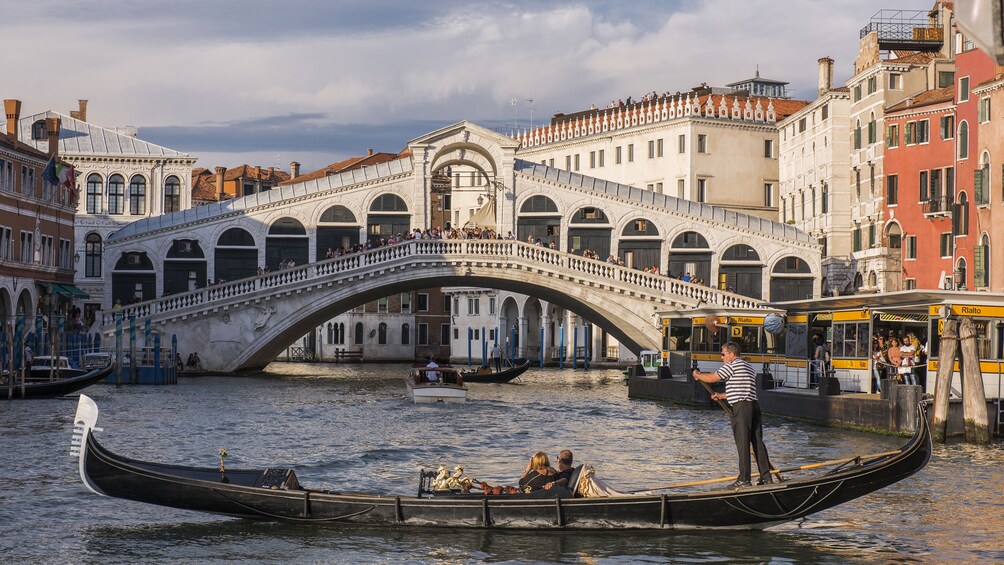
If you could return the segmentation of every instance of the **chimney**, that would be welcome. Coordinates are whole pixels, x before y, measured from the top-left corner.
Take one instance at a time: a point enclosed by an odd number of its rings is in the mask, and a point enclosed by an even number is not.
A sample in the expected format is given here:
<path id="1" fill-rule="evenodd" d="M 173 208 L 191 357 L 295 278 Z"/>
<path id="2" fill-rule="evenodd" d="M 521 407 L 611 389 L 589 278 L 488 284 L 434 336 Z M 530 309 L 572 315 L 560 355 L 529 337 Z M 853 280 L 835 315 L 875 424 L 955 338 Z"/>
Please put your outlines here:
<path id="1" fill-rule="evenodd" d="M 260 179 L 261 177 L 261 169 L 260 165 L 254 167 L 254 171 L 256 179 Z"/>
<path id="2" fill-rule="evenodd" d="M 48 149 L 47 153 L 51 156 L 58 158 L 58 144 L 61 124 L 61 120 L 56 117 L 52 117 L 45 120 L 48 137 Z"/>
<path id="3" fill-rule="evenodd" d="M 18 121 L 20 117 L 21 101 L 14 99 L 4 99 L 4 105 L 6 117 L 6 133 L 14 137 L 14 139 L 18 139 Z"/>
<path id="4" fill-rule="evenodd" d="M 267 178 L 270 179 L 273 177 L 274 173 L 274 167 L 272 166 L 270 166 L 267 171 Z"/>
<path id="5" fill-rule="evenodd" d="M 88 100 L 82 99 L 78 101 L 78 111 L 70 111 L 70 117 L 82 121 L 86 122 L 86 111 Z"/>
<path id="6" fill-rule="evenodd" d="M 371 148 L 367 150 L 367 156 L 372 156 L 373 154 L 373 149 Z"/>
<path id="7" fill-rule="evenodd" d="M 219 197 L 219 201 L 226 200 L 226 195 L 224 187 L 224 173 L 228 170 L 224 167 L 215 167 L 216 181 L 216 186 L 218 191 Z"/>
<path id="8" fill-rule="evenodd" d="M 830 91 L 833 85 L 833 74 L 834 60 L 829 57 L 824 57 L 819 59 L 818 60 L 818 95 L 821 96 Z"/>
<path id="9" fill-rule="evenodd" d="M 294 179 L 300 175 L 300 163 L 295 161 L 290 162 L 290 171 L 291 179 Z"/>

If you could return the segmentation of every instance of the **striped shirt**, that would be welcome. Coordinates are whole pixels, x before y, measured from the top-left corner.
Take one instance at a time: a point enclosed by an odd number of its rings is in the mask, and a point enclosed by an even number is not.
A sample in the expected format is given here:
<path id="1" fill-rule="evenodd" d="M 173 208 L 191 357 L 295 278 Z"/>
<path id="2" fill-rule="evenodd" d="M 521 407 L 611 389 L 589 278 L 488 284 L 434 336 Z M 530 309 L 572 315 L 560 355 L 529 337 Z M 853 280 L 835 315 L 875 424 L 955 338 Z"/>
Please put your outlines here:
<path id="1" fill-rule="evenodd" d="M 723 365 L 716 373 L 722 381 L 726 382 L 726 396 L 729 403 L 734 404 L 741 401 L 757 401 L 756 375 L 752 365 L 744 359 L 736 357 L 731 363 Z"/>

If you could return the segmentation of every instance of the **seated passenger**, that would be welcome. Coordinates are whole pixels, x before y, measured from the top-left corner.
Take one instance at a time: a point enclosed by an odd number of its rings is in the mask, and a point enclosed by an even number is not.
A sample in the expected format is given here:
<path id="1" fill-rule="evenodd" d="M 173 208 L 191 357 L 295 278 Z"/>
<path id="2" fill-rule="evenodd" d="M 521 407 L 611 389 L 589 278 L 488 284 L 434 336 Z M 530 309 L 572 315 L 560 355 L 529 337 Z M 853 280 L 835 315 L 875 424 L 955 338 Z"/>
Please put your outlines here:
<path id="1" fill-rule="evenodd" d="M 518 483 L 520 488 L 524 492 L 532 492 L 540 490 L 548 483 L 552 483 L 556 477 L 557 473 L 550 465 L 547 455 L 542 452 L 536 452 L 532 457 Z"/>
<path id="2" fill-rule="evenodd" d="M 556 475 L 551 481 L 543 485 L 543 489 L 549 489 L 555 486 L 562 486 L 570 489 L 573 486 L 568 483 L 574 471 L 573 462 L 573 455 L 571 451 L 566 449 L 561 451 L 558 456 L 558 466 Z"/>
<path id="3" fill-rule="evenodd" d="M 426 371 L 426 376 L 429 382 L 438 382 L 439 378 L 439 372 L 433 370 L 431 371 Z M 430 358 L 430 360 L 426 367 L 429 368 L 438 368 L 439 366 L 434 359 Z"/>

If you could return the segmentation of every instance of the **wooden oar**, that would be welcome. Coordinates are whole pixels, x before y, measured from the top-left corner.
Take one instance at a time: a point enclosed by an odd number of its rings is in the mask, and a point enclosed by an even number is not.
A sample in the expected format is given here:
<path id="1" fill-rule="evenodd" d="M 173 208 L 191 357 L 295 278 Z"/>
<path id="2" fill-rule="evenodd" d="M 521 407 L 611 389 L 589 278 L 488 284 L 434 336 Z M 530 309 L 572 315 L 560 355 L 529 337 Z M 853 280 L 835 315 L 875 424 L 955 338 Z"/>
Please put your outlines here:
<path id="1" fill-rule="evenodd" d="M 785 473 L 813 469 L 821 467 L 837 465 L 857 460 L 862 461 L 868 461 L 888 456 L 900 454 L 902 450 L 891 451 L 861 456 L 858 456 L 835 460 L 830 460 L 817 463 L 782 469 L 775 469 L 770 472 L 773 474 Z M 695 486 L 733 481 L 738 477 L 736 476 L 729 476 L 720 478 L 680 483 L 638 491 L 633 491 L 633 493 L 657 490 L 662 490 Z"/>

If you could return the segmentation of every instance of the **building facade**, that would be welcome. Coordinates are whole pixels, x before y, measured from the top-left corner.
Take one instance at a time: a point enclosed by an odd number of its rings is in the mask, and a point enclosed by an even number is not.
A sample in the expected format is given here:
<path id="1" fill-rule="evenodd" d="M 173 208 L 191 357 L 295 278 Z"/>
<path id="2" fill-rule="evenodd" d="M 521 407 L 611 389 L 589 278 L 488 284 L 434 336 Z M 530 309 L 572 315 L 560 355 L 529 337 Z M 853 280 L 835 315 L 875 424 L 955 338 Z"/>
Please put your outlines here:
<path id="1" fill-rule="evenodd" d="M 850 289 L 854 274 L 850 260 L 852 241 L 848 227 L 850 223 L 849 144 L 848 140 L 850 95 L 847 88 L 832 88 L 833 60 L 825 56 L 819 60 L 820 79 L 818 99 L 778 123 L 780 144 L 779 149 L 780 219 L 815 237 L 822 249 L 822 271 L 821 288 L 824 295 L 847 293 Z"/>
<path id="2" fill-rule="evenodd" d="M 0 316 L 1 332 L 11 340 L 19 329 L 22 337 L 37 330 L 37 324 L 44 324 L 44 329 L 55 328 L 61 315 L 67 327 L 72 327 L 71 306 L 72 300 L 83 293 L 74 286 L 73 270 L 75 191 L 70 188 L 49 183 L 43 174 L 51 157 L 56 156 L 59 120 L 51 117 L 45 125 L 45 131 L 52 134 L 46 141 L 46 152 L 19 141 L 17 123 L 21 101 L 5 99 L 6 133 L 0 134 Z M 16 347 L 15 358 L 20 358 L 20 347 Z"/>
<path id="3" fill-rule="evenodd" d="M 136 220 L 155 217 L 191 207 L 191 173 L 196 157 L 137 139 L 135 128 L 104 128 L 87 122 L 87 102 L 82 100 L 78 109 L 70 117 L 51 110 L 16 118 L 21 140 L 39 149 L 48 144 L 47 118 L 58 118 L 61 123 L 58 140 L 58 150 L 61 158 L 74 167 L 79 195 L 74 225 L 76 243 L 73 252 L 76 285 L 91 297 L 83 302 L 85 321 L 89 321 L 94 312 L 100 309 L 107 285 L 116 284 L 115 294 L 127 301 L 151 299 L 166 292 L 178 292 L 208 280 L 205 271 L 192 267 L 205 252 L 196 245 L 181 243 L 171 254 L 171 266 L 164 266 L 164 277 L 157 277 L 158 269 L 144 252 L 138 251 L 122 254 L 110 270 L 121 275 L 113 282 L 106 277 L 104 248 L 109 235 Z"/>

